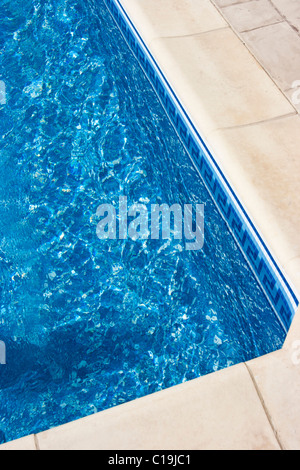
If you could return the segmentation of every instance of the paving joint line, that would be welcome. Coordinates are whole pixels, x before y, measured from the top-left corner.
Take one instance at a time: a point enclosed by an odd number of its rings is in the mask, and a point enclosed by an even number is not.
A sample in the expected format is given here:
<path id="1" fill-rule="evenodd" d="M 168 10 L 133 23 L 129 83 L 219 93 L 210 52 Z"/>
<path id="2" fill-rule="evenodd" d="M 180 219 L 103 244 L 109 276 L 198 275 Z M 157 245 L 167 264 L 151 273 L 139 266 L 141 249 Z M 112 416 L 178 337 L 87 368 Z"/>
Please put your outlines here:
<path id="1" fill-rule="evenodd" d="M 210 0 L 211 3 L 216 9 L 228 25 L 231 30 L 246 48 L 251 55 L 257 63 L 268 76 L 282 95 L 290 104 L 294 109 L 299 116 L 299 112 L 295 105 L 290 98 L 286 95 L 286 91 L 277 83 L 275 77 L 267 69 L 263 63 L 247 43 L 245 39 L 242 35 L 243 34 L 236 30 L 227 17 L 224 15 L 223 10 L 214 0 Z M 288 20 L 283 19 L 283 21 L 278 23 L 273 24 L 280 24 L 286 22 L 292 29 L 297 31 L 297 32 L 300 37 L 300 32 L 294 26 L 290 24 Z M 282 14 L 274 7 L 278 12 L 282 18 L 284 18 Z M 231 5 L 238 5 L 241 3 L 238 2 Z"/>
<path id="2" fill-rule="evenodd" d="M 33 434 L 34 443 L 37 451 L 40 450 L 40 447 L 37 434 Z"/>
<path id="3" fill-rule="evenodd" d="M 247 363 L 245 362 L 244 364 L 249 374 L 259 399 L 264 411 L 271 428 L 273 432 L 275 438 L 280 448 L 280 450 L 285 450 L 283 444 L 282 444 L 272 420 L 271 415 L 267 407 L 262 394 L 257 383 L 251 370 Z"/>

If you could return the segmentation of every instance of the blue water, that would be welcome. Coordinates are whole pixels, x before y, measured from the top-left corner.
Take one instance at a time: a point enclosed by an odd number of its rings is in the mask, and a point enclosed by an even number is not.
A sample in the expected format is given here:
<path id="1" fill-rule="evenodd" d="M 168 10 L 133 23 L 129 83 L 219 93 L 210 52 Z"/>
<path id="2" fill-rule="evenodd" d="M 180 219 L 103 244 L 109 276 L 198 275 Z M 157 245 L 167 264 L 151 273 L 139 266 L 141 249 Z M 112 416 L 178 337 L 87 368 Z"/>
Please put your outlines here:
<path id="1" fill-rule="evenodd" d="M 102 0 L 1 0 L 0 17 L 0 79 L 6 83 L 7 101 L 0 109 L 0 339 L 6 343 L 7 365 L 0 365 L 0 438 L 2 442 L 35 433 L 270 352 L 281 347 L 284 339 L 284 332 L 171 126 L 155 94 L 112 20 Z M 178 240 L 99 240 L 96 235 L 97 207 L 103 203 L 117 204 L 120 195 L 127 195 L 129 203 L 205 203 L 205 244 L 201 251 L 186 251 Z"/>

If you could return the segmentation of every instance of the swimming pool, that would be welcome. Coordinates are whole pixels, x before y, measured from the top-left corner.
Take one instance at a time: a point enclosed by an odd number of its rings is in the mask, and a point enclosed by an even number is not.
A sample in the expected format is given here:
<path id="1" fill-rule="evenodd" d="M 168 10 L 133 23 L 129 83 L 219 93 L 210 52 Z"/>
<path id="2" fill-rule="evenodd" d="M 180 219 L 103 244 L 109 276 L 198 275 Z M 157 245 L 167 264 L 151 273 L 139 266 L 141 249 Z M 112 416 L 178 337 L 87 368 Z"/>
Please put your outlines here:
<path id="1" fill-rule="evenodd" d="M 58 425 L 258 356 L 280 348 L 285 338 L 284 330 L 189 158 L 152 88 L 126 44 L 102 1 L 50 1 L 5 2 L 1 14 L 1 78 L 6 84 L 7 100 L 1 107 L 0 219 L 1 319 L 0 339 L 6 344 L 7 364 L 0 369 L 1 400 L 0 425 L 2 441 L 9 440 Z M 185 251 L 177 240 L 99 240 L 96 233 L 98 206 L 105 203 L 116 204 L 124 194 L 130 203 L 205 204 L 205 243 L 200 251 Z"/>

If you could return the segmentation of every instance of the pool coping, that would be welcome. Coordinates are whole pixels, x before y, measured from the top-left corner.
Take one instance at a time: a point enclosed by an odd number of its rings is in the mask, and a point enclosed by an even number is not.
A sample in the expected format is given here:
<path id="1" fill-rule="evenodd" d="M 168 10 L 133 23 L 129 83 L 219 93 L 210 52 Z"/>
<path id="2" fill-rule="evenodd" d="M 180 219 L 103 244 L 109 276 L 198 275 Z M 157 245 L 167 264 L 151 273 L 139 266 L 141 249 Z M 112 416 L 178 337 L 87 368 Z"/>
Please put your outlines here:
<path id="1" fill-rule="evenodd" d="M 262 357 L 116 407 L 33 436 L 29 436 L 0 446 L 0 450 L 29 449 L 199 449 L 300 449 L 300 407 L 298 400 L 300 388 L 299 369 L 300 310 L 298 309 L 283 349 Z M 158 14 L 157 0 L 146 2 L 142 0 L 121 0 L 123 5 L 141 34 L 145 42 L 172 84 L 196 126 L 203 131 L 206 140 L 212 148 L 236 192 L 241 198 L 278 262 L 296 290 L 300 291 L 299 271 L 300 247 L 292 243 L 294 237 L 285 229 L 290 222 L 283 220 L 280 228 L 274 216 L 274 210 L 268 198 L 264 199 L 244 170 L 234 143 L 238 142 L 257 131 L 261 139 L 269 143 L 268 132 L 280 121 L 287 128 L 292 127 L 291 136 L 294 132 L 299 114 L 252 55 L 210 0 L 193 1 L 195 10 L 205 8 L 204 20 L 186 17 L 179 25 L 176 33 L 176 8 L 180 8 L 178 0 L 164 0 L 168 7 L 168 14 L 175 17 L 167 36 L 161 36 L 159 32 L 165 29 L 165 20 L 163 14 Z M 197 41 L 203 40 L 202 44 L 213 54 L 212 44 L 215 37 L 228 42 L 228 50 L 232 52 L 232 43 L 240 52 L 240 59 L 245 61 L 250 86 L 238 91 L 237 104 L 248 103 L 253 96 L 249 94 L 252 79 L 257 88 L 262 80 L 261 89 L 256 89 L 255 95 L 265 101 L 265 108 L 261 110 L 260 102 L 244 115 L 238 116 L 239 121 L 232 110 L 231 79 L 238 80 L 223 66 L 224 77 L 216 76 L 216 82 L 228 84 L 224 88 L 224 103 L 210 102 L 221 109 L 228 110 L 228 127 L 219 122 L 219 113 L 213 113 L 205 100 L 206 108 L 198 104 L 205 94 L 211 93 L 209 87 L 198 90 L 189 74 L 197 69 Z M 186 42 L 190 48 L 188 59 L 185 53 Z M 174 47 L 179 50 L 178 55 L 174 54 Z M 243 156 L 246 161 L 248 147 Z M 189 0 L 179 2 L 187 5 Z M 197 79 L 201 80 L 200 71 Z M 239 63 L 238 73 L 242 67 Z"/>

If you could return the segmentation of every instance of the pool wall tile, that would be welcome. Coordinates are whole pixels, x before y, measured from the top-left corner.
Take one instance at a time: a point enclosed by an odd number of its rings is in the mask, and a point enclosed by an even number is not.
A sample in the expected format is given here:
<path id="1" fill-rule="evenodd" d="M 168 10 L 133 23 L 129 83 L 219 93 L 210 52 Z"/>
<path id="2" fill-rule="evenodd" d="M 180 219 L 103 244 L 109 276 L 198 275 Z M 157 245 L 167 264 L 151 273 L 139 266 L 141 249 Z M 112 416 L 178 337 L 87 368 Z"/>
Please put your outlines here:
<path id="1" fill-rule="evenodd" d="M 200 134 L 160 68 L 157 62 L 141 37 L 135 26 L 130 19 L 119 0 L 105 0 L 107 6 L 133 52 L 136 56 L 158 95 L 172 123 L 211 195 L 261 286 L 286 332 L 289 328 L 299 303 L 296 293 L 275 260 L 250 217 L 245 210 L 234 190 L 213 155 L 207 143 Z M 276 117 L 275 109 L 279 109 L 278 115 L 292 112 L 293 108 L 278 92 L 282 101 L 272 110 L 269 119 Z M 242 47 L 236 37 L 237 45 Z M 272 88 L 270 80 L 267 85 Z M 262 69 L 264 80 L 265 74 Z M 250 100 L 250 95 L 246 101 Z"/>

